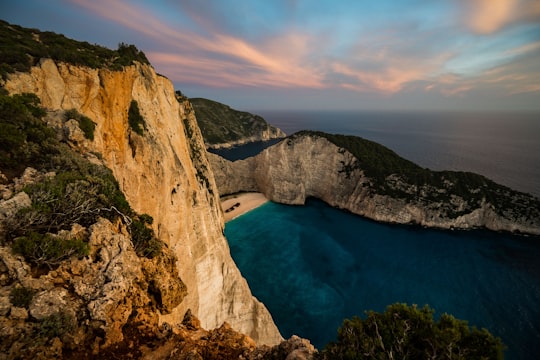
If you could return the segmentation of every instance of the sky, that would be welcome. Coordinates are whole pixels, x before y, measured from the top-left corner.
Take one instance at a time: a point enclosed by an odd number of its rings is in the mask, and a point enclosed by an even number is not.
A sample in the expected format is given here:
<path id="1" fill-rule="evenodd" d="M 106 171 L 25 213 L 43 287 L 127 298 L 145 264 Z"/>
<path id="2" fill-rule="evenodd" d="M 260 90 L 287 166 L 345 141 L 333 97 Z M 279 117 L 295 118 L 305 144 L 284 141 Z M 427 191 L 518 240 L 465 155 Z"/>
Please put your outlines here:
<path id="1" fill-rule="evenodd" d="M 241 110 L 403 110 L 540 111 L 540 0 L 21 0 L 0 0 L 0 18 L 13 24 L 61 33 L 74 39 L 116 48 L 120 42 L 134 44 L 145 53 L 158 73 L 165 75 L 188 97 L 203 97 L 222 102 Z"/>

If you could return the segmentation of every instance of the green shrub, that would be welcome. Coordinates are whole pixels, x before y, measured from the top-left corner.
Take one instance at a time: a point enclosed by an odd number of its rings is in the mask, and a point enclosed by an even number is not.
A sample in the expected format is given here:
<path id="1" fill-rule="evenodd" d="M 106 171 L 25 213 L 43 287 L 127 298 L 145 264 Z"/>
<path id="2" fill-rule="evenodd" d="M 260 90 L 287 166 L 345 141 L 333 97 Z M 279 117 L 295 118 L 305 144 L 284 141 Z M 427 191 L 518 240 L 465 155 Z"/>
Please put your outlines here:
<path id="1" fill-rule="evenodd" d="M 10 294 L 10 300 L 13 306 L 19 307 L 28 308 L 35 294 L 35 290 L 29 288 L 23 287 L 12 287 Z"/>
<path id="2" fill-rule="evenodd" d="M 0 74 L 5 79 L 8 73 L 17 71 L 28 72 L 32 66 L 36 65 L 41 58 L 50 58 L 56 61 L 94 68 L 108 68 L 112 70 L 120 70 L 125 66 L 132 65 L 135 61 L 145 64 L 150 64 L 143 52 L 138 50 L 134 45 L 120 44 L 117 50 L 113 50 L 100 46 L 74 40 L 67 38 L 63 35 L 47 31 L 43 32 L 36 29 L 29 29 L 0 20 L 0 64 Z"/>
<path id="3" fill-rule="evenodd" d="M 39 98 L 33 94 L 23 94 L 10 96 L 2 93 L 0 96 L 0 169 L 9 176 L 18 176 L 26 167 L 30 166 L 38 168 L 47 163 L 50 156 L 56 152 L 56 147 L 58 143 L 55 132 L 46 126 L 45 122 L 41 118 L 45 112 L 39 105 Z"/>
<path id="4" fill-rule="evenodd" d="M 12 245 L 13 251 L 25 257 L 27 261 L 38 266 L 45 265 L 51 268 L 60 264 L 61 262 L 74 256 L 82 257 L 88 255 L 89 251 L 89 247 L 87 243 L 79 239 L 66 239 L 49 234 L 40 234 L 35 232 L 31 232 L 26 236 L 20 237 L 15 239 Z"/>
<path id="5" fill-rule="evenodd" d="M 144 214 L 134 218 L 130 226 L 130 231 L 134 248 L 137 254 L 145 257 L 152 258 L 160 254 L 162 245 L 162 242 L 156 238 L 153 230 L 148 225 L 152 224 L 153 220 L 151 216 Z"/>
<path id="6" fill-rule="evenodd" d="M 77 120 L 80 128 L 83 132 L 85 137 L 90 140 L 94 140 L 94 133 L 96 124 L 89 118 L 84 115 L 80 114 L 76 109 L 71 109 L 66 111 L 64 115 L 66 120 L 73 119 Z"/>
<path id="7" fill-rule="evenodd" d="M 138 103 L 136 100 L 132 100 L 128 111 L 128 121 L 130 128 L 138 134 L 142 136 L 143 135 L 143 131 L 145 127 L 145 121 L 139 110 Z"/>
<path id="8" fill-rule="evenodd" d="M 45 318 L 40 322 L 38 330 L 38 335 L 43 338 L 49 338 L 60 337 L 74 330 L 76 326 L 76 319 L 72 316 L 68 314 L 63 312 L 58 312 L 60 313 L 53 314 Z"/>
<path id="9" fill-rule="evenodd" d="M 480 330 L 469 327 L 466 321 L 456 319 L 451 315 L 443 314 L 437 323 L 433 318 L 434 311 L 427 306 L 420 309 L 414 305 L 409 307 L 405 304 L 394 304 L 387 307 L 385 313 L 368 312 L 365 320 L 357 317 L 344 320 L 343 324 L 338 330 L 337 341 L 329 343 L 321 353 L 320 359 L 385 359 L 389 358 L 404 359 L 502 359 L 504 347 L 500 339 L 495 337 L 484 329 Z"/>

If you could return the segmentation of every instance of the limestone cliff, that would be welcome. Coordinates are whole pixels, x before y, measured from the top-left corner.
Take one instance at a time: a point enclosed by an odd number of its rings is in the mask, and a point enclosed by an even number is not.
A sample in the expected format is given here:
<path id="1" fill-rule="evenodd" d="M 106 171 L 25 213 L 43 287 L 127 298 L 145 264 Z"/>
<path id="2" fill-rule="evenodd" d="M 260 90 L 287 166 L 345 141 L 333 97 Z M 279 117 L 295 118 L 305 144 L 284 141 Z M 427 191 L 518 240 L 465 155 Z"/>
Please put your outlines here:
<path id="1" fill-rule="evenodd" d="M 137 63 L 117 71 L 84 67 L 42 59 L 30 72 L 10 74 L 3 87 L 13 94 L 29 92 L 37 94 L 45 108 L 51 111 L 74 109 L 88 117 L 96 124 L 94 140 L 81 141 L 80 148 L 84 151 L 101 154 L 105 163 L 112 171 L 131 206 L 136 212 L 149 214 L 154 218 L 153 228 L 159 239 L 166 243 L 176 257 L 175 269 L 187 288 L 187 294 L 180 304 L 171 310 L 169 314 L 160 316 L 159 322 L 180 323 L 187 310 L 191 309 L 199 318 L 203 327 L 210 329 L 220 326 L 226 321 L 235 329 L 249 335 L 260 344 L 277 344 L 281 337 L 267 309 L 251 295 L 250 289 L 231 258 L 227 242 L 223 235 L 224 224 L 218 194 L 201 135 L 190 102 L 179 103 L 176 99 L 172 83 L 164 77 L 156 74 L 151 66 Z M 131 129 L 128 123 L 128 110 L 132 101 L 136 101 L 144 121 L 144 132 L 141 136 Z"/>
<path id="2" fill-rule="evenodd" d="M 540 235 L 540 208 L 538 199 L 503 187 L 475 174 L 444 172 L 430 172 L 391 154 L 391 159 L 396 166 L 411 167 L 421 175 L 438 181 L 426 182 L 414 182 L 402 173 L 399 168 L 390 169 L 381 181 L 368 174 L 368 161 L 360 159 L 344 148 L 336 145 L 321 134 L 307 132 L 296 136 L 292 136 L 265 150 L 257 156 L 236 162 L 230 162 L 211 153 L 209 157 L 221 195 L 242 191 L 262 191 L 270 200 L 287 204 L 303 204 L 307 197 L 316 197 L 331 205 L 374 220 L 391 223 L 412 224 L 445 229 L 456 228 L 463 229 L 480 228 Z M 375 155 L 381 157 L 375 162 L 382 163 L 382 153 L 390 151 L 377 145 Z M 483 182 L 479 185 L 467 183 L 467 179 Z"/>

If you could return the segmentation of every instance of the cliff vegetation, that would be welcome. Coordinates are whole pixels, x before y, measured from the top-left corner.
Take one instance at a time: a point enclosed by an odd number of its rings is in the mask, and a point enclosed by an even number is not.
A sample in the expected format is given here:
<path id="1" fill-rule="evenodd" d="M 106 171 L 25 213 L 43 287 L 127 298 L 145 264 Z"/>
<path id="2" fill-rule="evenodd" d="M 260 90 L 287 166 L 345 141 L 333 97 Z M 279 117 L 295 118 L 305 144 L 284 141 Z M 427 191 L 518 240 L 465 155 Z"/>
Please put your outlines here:
<path id="1" fill-rule="evenodd" d="M 41 31 L 10 24 L 0 19 L 0 75 L 5 79 L 8 74 L 16 71 L 27 72 L 42 58 L 49 58 L 56 61 L 95 68 L 107 68 L 113 70 L 118 70 L 125 66 L 131 65 L 135 61 L 141 63 L 150 64 L 144 53 L 132 45 L 121 43 L 115 51 L 102 46 L 74 40 L 67 38 L 63 35 L 47 31 Z"/>
<path id="2" fill-rule="evenodd" d="M 202 98 L 191 98 L 190 101 L 194 109 L 197 121 L 203 135 L 204 140 L 207 147 L 227 147 L 255 141 L 263 141 L 278 138 L 285 137 L 285 135 L 281 130 L 270 125 L 261 117 L 247 112 L 235 110 L 224 104 L 214 101 Z"/>

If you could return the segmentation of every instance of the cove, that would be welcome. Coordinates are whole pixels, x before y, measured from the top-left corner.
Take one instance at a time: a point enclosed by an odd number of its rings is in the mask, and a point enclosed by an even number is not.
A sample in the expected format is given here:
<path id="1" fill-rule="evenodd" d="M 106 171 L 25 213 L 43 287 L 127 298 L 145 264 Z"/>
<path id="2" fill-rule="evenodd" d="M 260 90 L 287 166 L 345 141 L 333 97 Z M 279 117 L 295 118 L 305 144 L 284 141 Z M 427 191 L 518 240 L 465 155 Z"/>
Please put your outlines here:
<path id="1" fill-rule="evenodd" d="M 270 202 L 226 224 L 225 231 L 234 260 L 247 280 L 254 295 L 267 306 L 283 336 L 287 338 L 294 334 L 307 338 L 319 349 L 336 337 L 336 332 L 343 319 L 357 315 L 363 317 L 366 310 L 384 311 L 387 305 L 397 302 L 420 305 L 429 304 L 439 315 L 446 312 L 479 328 L 485 327 L 495 335 L 501 337 L 507 348 L 506 359 L 528 359 L 540 353 L 540 239 L 483 231 L 446 231 L 377 223 L 331 207 L 316 199 L 308 199 L 305 206 L 288 206 Z"/>

